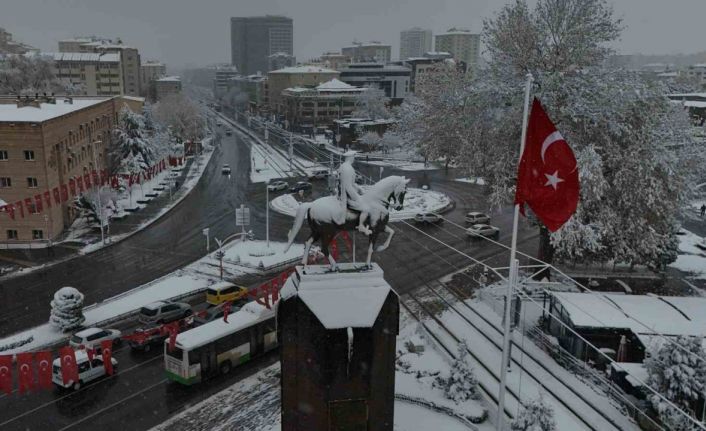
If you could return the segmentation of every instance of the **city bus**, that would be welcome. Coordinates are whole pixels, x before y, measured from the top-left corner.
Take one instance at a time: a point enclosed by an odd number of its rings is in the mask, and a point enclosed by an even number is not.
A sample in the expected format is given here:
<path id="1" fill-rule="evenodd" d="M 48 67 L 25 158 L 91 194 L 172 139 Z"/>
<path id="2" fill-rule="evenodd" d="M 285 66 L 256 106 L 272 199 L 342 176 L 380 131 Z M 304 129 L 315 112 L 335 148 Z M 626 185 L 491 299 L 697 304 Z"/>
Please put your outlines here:
<path id="1" fill-rule="evenodd" d="M 164 347 L 165 369 L 168 378 L 185 385 L 193 385 L 219 373 L 226 374 L 233 368 L 273 349 L 277 346 L 275 311 L 253 301 L 243 306 L 240 310 L 228 316 L 228 324 L 221 318 L 177 335 L 175 346 L 170 352 L 169 347 L 169 339 L 165 340 Z"/>

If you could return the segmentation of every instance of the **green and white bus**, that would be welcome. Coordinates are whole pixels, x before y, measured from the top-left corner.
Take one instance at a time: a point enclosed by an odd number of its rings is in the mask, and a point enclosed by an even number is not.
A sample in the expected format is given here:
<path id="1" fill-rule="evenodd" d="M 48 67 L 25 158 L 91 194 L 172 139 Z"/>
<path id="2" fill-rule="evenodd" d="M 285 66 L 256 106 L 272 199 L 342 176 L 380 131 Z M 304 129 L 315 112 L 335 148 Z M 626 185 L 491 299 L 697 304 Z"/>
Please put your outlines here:
<path id="1" fill-rule="evenodd" d="M 228 324 L 221 318 L 177 335 L 175 347 L 171 352 L 168 348 L 169 340 L 165 340 L 164 353 L 166 375 L 170 379 L 185 385 L 191 385 L 202 381 L 211 376 L 219 373 L 226 374 L 233 368 L 255 357 L 273 349 L 277 346 L 277 335 L 274 309 L 268 309 L 254 301 L 248 303 L 238 311 L 228 316 Z"/>

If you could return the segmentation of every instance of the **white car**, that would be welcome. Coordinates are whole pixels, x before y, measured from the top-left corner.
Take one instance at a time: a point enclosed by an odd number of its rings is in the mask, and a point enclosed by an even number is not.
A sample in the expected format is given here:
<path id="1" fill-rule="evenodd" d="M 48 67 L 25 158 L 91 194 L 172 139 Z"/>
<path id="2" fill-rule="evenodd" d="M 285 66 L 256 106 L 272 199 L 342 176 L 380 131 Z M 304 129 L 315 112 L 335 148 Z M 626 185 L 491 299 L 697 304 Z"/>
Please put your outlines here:
<path id="1" fill-rule="evenodd" d="M 473 211 L 475 212 L 470 212 L 466 214 L 465 219 L 466 222 L 472 224 L 486 224 L 490 222 L 490 217 L 484 213 Z"/>
<path id="2" fill-rule="evenodd" d="M 58 358 L 53 361 L 52 372 L 52 382 L 60 388 L 71 388 L 75 390 L 80 389 L 83 385 L 106 375 L 103 359 L 101 355 L 95 355 L 92 361 L 89 361 L 86 351 L 80 350 L 75 352 L 76 363 L 78 368 L 79 381 L 70 381 L 64 384 L 61 371 L 61 358 Z M 114 374 L 118 365 L 117 360 L 111 356 L 111 362 L 113 366 Z"/>
<path id="3" fill-rule="evenodd" d="M 101 342 L 105 340 L 111 340 L 115 346 L 120 343 L 121 331 L 113 329 L 89 328 L 84 330 L 83 330 L 76 333 L 70 338 L 69 345 L 75 349 L 84 348 L 89 348 L 93 349 L 100 348 Z"/>
<path id="4" fill-rule="evenodd" d="M 289 186 L 287 182 L 283 181 L 275 181 L 270 183 L 267 187 L 269 191 L 282 191 L 287 190 Z"/>
<path id="5" fill-rule="evenodd" d="M 466 229 L 466 234 L 471 237 L 475 237 L 480 236 L 496 238 L 496 240 L 499 236 L 499 228 L 486 224 L 475 224 L 470 227 Z"/>
<path id="6" fill-rule="evenodd" d="M 433 213 L 417 213 L 414 219 L 416 223 L 425 224 L 432 224 L 439 223 L 443 221 L 443 217 L 437 214 Z"/>
<path id="7" fill-rule="evenodd" d="M 329 176 L 329 171 L 326 169 L 318 169 L 320 170 L 315 170 L 310 173 L 309 178 L 310 180 L 319 179 L 325 179 Z"/>
<path id="8" fill-rule="evenodd" d="M 229 165 L 230 164 L 224 164 L 222 168 L 222 174 L 230 175 L 231 173 L 231 169 Z"/>

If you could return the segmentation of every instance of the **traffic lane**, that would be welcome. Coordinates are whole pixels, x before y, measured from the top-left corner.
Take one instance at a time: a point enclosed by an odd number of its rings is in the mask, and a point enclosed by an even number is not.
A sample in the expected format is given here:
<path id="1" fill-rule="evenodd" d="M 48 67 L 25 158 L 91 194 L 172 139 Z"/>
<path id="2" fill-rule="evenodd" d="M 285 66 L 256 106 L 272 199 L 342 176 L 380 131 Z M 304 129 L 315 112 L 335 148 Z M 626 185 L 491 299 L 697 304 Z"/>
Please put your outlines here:
<path id="1" fill-rule="evenodd" d="M 237 145 L 236 137 L 223 140 L 220 152 L 213 155 L 219 160 L 208 167 L 202 180 L 183 201 L 168 214 L 145 229 L 115 245 L 75 259 L 24 275 L 0 281 L 0 336 L 7 335 L 22 328 L 44 322 L 49 312 L 49 303 L 56 289 L 65 285 L 71 285 L 84 292 L 88 304 L 99 301 L 164 275 L 196 259 L 205 253 L 204 239 L 200 231 L 212 221 L 222 221 L 232 207 L 221 198 L 224 190 L 237 197 L 239 189 L 248 182 L 249 157 L 239 157 L 244 145 Z M 220 173 L 220 160 L 228 160 L 238 173 L 227 182 Z"/>

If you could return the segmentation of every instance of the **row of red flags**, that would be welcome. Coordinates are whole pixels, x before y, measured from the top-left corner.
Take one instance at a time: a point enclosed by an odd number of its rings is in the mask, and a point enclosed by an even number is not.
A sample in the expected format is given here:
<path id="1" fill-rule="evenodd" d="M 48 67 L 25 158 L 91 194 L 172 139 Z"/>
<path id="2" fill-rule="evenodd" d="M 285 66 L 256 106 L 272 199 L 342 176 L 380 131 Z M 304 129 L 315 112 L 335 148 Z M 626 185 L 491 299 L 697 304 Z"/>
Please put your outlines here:
<path id="1" fill-rule="evenodd" d="M 16 202 L 0 206 L 0 212 L 5 212 L 13 221 L 18 216 L 24 219 L 26 210 L 28 214 L 43 212 L 45 207 L 49 209 L 54 205 L 60 205 L 94 187 L 110 185 L 110 187 L 116 189 L 120 187 L 120 178 L 124 179 L 130 188 L 133 184 L 140 184 L 141 180 L 149 180 L 155 175 L 166 169 L 168 163 L 171 167 L 182 165 L 184 161 L 184 157 L 171 157 L 171 156 L 138 173 L 117 175 L 109 175 L 107 170 L 95 171 L 71 178 L 66 183 L 43 192 Z"/>

